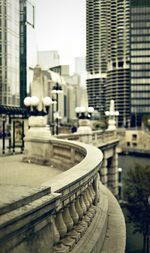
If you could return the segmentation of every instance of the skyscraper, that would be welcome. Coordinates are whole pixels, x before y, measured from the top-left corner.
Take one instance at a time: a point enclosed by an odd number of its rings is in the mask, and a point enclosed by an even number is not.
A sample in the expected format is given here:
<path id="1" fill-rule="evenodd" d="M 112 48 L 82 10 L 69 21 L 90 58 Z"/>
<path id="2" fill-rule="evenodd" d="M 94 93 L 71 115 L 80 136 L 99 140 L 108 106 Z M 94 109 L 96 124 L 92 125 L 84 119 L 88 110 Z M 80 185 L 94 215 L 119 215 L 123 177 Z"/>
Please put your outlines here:
<path id="1" fill-rule="evenodd" d="M 86 81 L 86 69 L 85 64 L 86 66 L 85 61 L 85 57 L 76 57 L 75 60 L 75 73 L 79 75 L 80 79 L 80 85 L 85 87 Z"/>
<path id="2" fill-rule="evenodd" d="M 33 58 L 33 53 L 35 50 L 33 44 L 35 44 L 35 40 L 31 40 L 32 36 L 29 30 L 29 25 L 34 29 L 34 0 L 29 1 L 27 0 L 0 0 L 0 105 L 10 105 L 16 106 L 23 105 L 23 100 L 27 93 L 27 86 L 29 70 L 29 66 L 31 67 L 30 59 Z M 34 62 L 33 68 L 37 62 Z M 32 51 L 28 49 L 32 47 Z"/>
<path id="3" fill-rule="evenodd" d="M 131 56 L 131 125 L 140 125 L 142 120 L 143 115 L 150 115 L 150 0 L 131 0 L 131 12 L 130 10 L 131 16 Z"/>
<path id="4" fill-rule="evenodd" d="M 60 58 L 59 54 L 57 50 L 49 50 L 47 51 L 38 51 L 37 54 L 37 59 L 38 63 L 42 69 L 48 70 L 49 68 L 54 67 L 60 65 Z"/>
<path id="5" fill-rule="evenodd" d="M 87 0 L 87 46 L 86 67 L 89 74 L 87 80 L 87 84 L 89 104 L 100 111 L 100 106 L 106 110 L 108 110 L 110 101 L 111 99 L 115 100 L 115 107 L 119 112 L 119 126 L 125 126 L 130 120 L 132 125 L 140 125 L 143 115 L 146 115 L 150 113 L 150 36 L 150 2 L 147 0 L 101 0 Z M 99 109 L 96 105 L 97 98 L 99 103 Z"/>
<path id="6" fill-rule="evenodd" d="M 19 0 L 7 0 L 5 1 L 1 0 L 0 3 L 0 104 L 5 105 L 19 105 Z"/>
<path id="7" fill-rule="evenodd" d="M 104 13 L 101 12 L 101 9 L 106 10 L 104 1 L 96 0 L 87 0 L 86 3 L 86 68 L 88 77 L 87 78 L 87 84 L 88 98 L 89 106 L 91 106 L 95 108 L 95 109 L 103 114 L 104 112 L 104 88 L 106 77 L 106 63 L 107 65 L 106 58 L 106 54 L 105 54 L 107 34 L 105 31 L 106 26 L 105 21 L 105 17 Z"/>
<path id="8" fill-rule="evenodd" d="M 35 34 L 35 0 L 29 0 L 31 1 L 25 0 L 19 0 L 20 2 L 20 53 L 20 105 L 23 106 L 24 104 L 23 102 L 25 97 L 26 97 L 30 90 L 30 69 L 35 67 L 37 63 L 37 58 Z"/>
<path id="9" fill-rule="evenodd" d="M 115 108 L 120 112 L 119 119 L 119 123 L 120 125 L 124 123 L 128 120 L 130 113 L 130 96 L 129 61 L 129 0 L 95 0 L 87 0 L 87 52 L 86 65 L 88 73 L 87 85 L 89 104 L 100 112 L 102 112 L 109 109 L 110 100 L 112 99 L 115 100 Z"/>

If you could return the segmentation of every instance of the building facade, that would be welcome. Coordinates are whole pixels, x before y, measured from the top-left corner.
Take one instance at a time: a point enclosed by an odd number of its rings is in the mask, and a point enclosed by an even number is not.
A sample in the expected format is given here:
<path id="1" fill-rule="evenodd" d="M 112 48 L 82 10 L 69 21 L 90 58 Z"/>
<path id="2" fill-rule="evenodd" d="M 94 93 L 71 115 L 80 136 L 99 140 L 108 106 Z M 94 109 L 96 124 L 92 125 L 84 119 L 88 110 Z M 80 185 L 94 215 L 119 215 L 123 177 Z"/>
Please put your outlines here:
<path id="1" fill-rule="evenodd" d="M 104 12 L 102 15 L 101 9 L 104 9 L 102 5 L 105 5 L 104 1 L 95 0 L 87 0 L 86 3 L 86 32 L 87 30 L 86 37 L 86 59 L 87 81 L 87 86 L 89 106 L 93 107 L 103 115 L 104 113 L 104 89 L 106 77 L 106 70 L 107 64 L 106 59 L 106 55 L 104 52 L 106 49 L 107 34 L 105 31 L 106 26 L 105 23 L 105 19 Z M 106 7 L 105 10 L 106 12 Z"/>
<path id="2" fill-rule="evenodd" d="M 125 123 L 129 117 L 130 113 L 130 105 L 129 90 L 130 86 L 129 81 L 129 1 L 111 0 L 112 1 L 101 0 L 87 0 L 87 54 L 86 65 L 88 73 L 87 84 L 88 93 L 89 105 L 92 106 L 101 113 L 108 109 L 111 99 L 115 100 L 115 107 L 119 112 L 119 125 Z"/>
<path id="3" fill-rule="evenodd" d="M 115 101 L 115 107 L 119 114 L 118 122 L 120 126 L 127 126 L 130 122 L 132 126 L 137 125 L 141 125 L 143 115 L 148 115 L 150 112 L 150 74 L 150 50 L 149 52 L 150 45 L 150 31 L 149 27 L 150 17 L 150 2 L 147 0 L 141 1 L 143 0 L 112 0 L 105 1 L 107 0 L 87 0 L 87 46 L 86 67 L 88 72 L 87 85 L 89 104 L 93 106 L 97 110 L 101 112 L 100 107 L 106 110 L 108 110 L 111 98 Z"/>
<path id="4" fill-rule="evenodd" d="M 85 57 L 76 57 L 75 60 L 75 73 L 79 75 L 80 77 L 80 85 L 84 87 L 85 87 L 86 83 L 86 64 L 85 60 L 86 61 Z"/>
<path id="5" fill-rule="evenodd" d="M 37 57 L 38 63 L 42 68 L 43 69 L 47 70 L 52 67 L 54 67 L 60 65 L 60 58 L 59 54 L 57 50 L 52 50 L 48 51 L 38 51 L 37 53 Z"/>
<path id="6" fill-rule="evenodd" d="M 30 59 L 33 58 L 33 51 L 35 55 L 35 47 L 33 46 L 35 43 L 35 38 L 32 37 L 32 33 L 34 29 L 34 0 L 29 1 L 25 0 L 1 0 L 0 3 L 0 104 L 3 105 L 16 106 L 23 105 L 23 101 L 27 94 L 27 90 L 29 90 L 28 84 L 29 66 L 31 67 L 35 66 L 36 62 L 35 59 L 33 65 L 31 64 Z M 32 47 L 32 53 L 28 50 Z"/>
<path id="7" fill-rule="evenodd" d="M 20 0 L 20 106 L 24 106 L 24 102 L 23 104 L 24 99 L 30 91 L 30 86 L 33 75 L 32 67 L 33 69 L 37 63 L 36 47 L 35 30 L 35 0 L 27 1 L 29 0 Z"/>
<path id="8" fill-rule="evenodd" d="M 4 1 L 2 0 L 0 2 L 0 104 L 3 105 L 19 105 L 19 0 L 8 0 Z"/>
<path id="9" fill-rule="evenodd" d="M 141 125 L 143 115 L 147 116 L 150 115 L 150 1 L 146 0 L 131 0 L 131 124 L 137 126 Z"/>

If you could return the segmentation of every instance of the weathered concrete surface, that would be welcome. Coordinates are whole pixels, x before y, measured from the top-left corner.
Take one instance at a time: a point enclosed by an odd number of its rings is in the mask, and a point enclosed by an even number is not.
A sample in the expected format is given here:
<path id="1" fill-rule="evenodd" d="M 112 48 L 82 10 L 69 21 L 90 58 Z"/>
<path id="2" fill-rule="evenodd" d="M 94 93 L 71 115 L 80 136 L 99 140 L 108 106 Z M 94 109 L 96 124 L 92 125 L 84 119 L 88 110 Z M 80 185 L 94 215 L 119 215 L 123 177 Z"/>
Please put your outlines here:
<path id="1" fill-rule="evenodd" d="M 22 162 L 23 155 L 13 155 L 15 156 L 10 156 L 0 157 L 0 185 L 5 185 L 26 186 L 30 186 L 35 187 L 39 186 L 46 181 L 59 174 L 62 172 L 61 170 L 52 166 L 37 165 L 37 164 L 30 163 L 26 163 Z"/>
<path id="2" fill-rule="evenodd" d="M 117 200 L 116 199 L 108 189 L 102 185 L 101 186 L 101 191 L 106 194 L 106 195 L 108 199 L 108 220 L 105 238 L 103 247 L 102 248 L 101 253 L 110 253 L 114 252 L 119 253 L 123 253 L 125 252 L 126 232 L 125 220 L 122 212 Z"/>
<path id="3" fill-rule="evenodd" d="M 116 199 L 110 191 L 104 186 L 100 183 L 99 187 L 100 193 L 100 201 L 97 206 L 97 213 L 91 225 L 86 232 L 82 239 L 81 239 L 73 250 L 72 253 L 124 253 L 125 251 L 126 232 L 125 225 L 125 221 L 120 207 Z"/>

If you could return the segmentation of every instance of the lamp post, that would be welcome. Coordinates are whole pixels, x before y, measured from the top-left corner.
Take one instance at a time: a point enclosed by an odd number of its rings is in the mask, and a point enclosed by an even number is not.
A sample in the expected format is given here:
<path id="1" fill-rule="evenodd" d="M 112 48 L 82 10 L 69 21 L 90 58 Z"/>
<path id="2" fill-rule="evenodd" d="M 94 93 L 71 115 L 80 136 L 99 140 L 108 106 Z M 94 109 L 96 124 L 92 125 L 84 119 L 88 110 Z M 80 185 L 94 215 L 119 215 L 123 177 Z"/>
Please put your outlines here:
<path id="1" fill-rule="evenodd" d="M 75 109 L 76 115 L 79 121 L 79 126 L 77 132 L 80 133 L 90 133 L 92 132 L 90 124 L 90 120 L 93 112 L 94 112 L 94 108 L 93 107 L 89 107 L 87 108 L 84 106 L 79 106 L 81 107 L 76 107 Z"/>
<path id="2" fill-rule="evenodd" d="M 92 107 L 88 107 L 86 110 L 86 107 L 82 106 L 80 107 L 76 107 L 75 109 L 76 115 L 78 119 L 90 119 L 92 115 L 93 111 L 94 113 L 94 108 Z"/>
<path id="3" fill-rule="evenodd" d="M 118 194 L 119 200 L 122 200 L 122 168 L 118 168 Z"/>
<path id="4" fill-rule="evenodd" d="M 50 106 L 53 102 L 51 98 L 47 96 L 42 99 L 42 103 L 43 107 L 42 110 L 39 110 L 38 107 L 39 103 L 41 102 L 38 97 L 34 96 L 30 97 L 26 97 L 24 100 L 24 103 L 27 108 L 28 108 L 28 112 L 30 115 L 31 116 L 44 116 L 48 114 L 49 112 L 49 110 Z"/>
<path id="5" fill-rule="evenodd" d="M 56 94 L 56 101 L 57 105 L 56 110 L 56 135 L 58 135 L 58 127 L 59 113 L 59 94 L 62 94 L 63 92 L 62 88 L 58 82 L 53 86 L 52 92 L 50 93 L 55 94 Z"/>
<path id="6" fill-rule="evenodd" d="M 55 134 L 55 130 L 54 117 L 54 105 L 58 103 L 56 101 L 52 96 L 52 125 L 51 123 L 52 129 L 52 134 L 54 135 Z"/>

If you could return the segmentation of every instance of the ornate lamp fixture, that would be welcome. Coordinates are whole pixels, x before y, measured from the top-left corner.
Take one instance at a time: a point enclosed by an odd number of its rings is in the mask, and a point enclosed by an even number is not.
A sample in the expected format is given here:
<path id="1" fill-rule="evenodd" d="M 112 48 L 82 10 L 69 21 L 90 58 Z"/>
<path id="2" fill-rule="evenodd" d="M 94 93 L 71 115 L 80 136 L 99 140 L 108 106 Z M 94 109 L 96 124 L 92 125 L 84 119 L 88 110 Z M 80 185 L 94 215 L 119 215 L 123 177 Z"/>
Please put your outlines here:
<path id="1" fill-rule="evenodd" d="M 42 103 L 43 107 L 41 111 L 40 109 L 39 111 L 38 106 L 40 103 L 40 101 L 38 97 L 34 96 L 30 97 L 26 97 L 24 100 L 24 103 L 25 105 L 28 109 L 29 114 L 33 116 L 44 116 L 48 114 L 49 113 L 49 109 L 50 107 L 53 103 L 52 99 L 51 98 L 47 96 L 42 99 Z"/>
<path id="2" fill-rule="evenodd" d="M 58 122 L 60 117 L 59 114 L 59 99 L 58 98 L 59 94 L 62 94 L 63 92 L 61 85 L 57 82 L 54 86 L 53 85 L 52 92 L 50 93 L 55 94 L 56 94 L 56 100 L 57 106 L 55 115 L 56 119 L 56 133 L 58 136 Z"/>
<path id="3" fill-rule="evenodd" d="M 86 107 L 82 106 L 80 107 L 76 107 L 75 109 L 76 115 L 78 119 L 91 119 L 92 113 L 94 112 L 94 108 L 92 107 L 88 107 L 86 110 Z"/>

